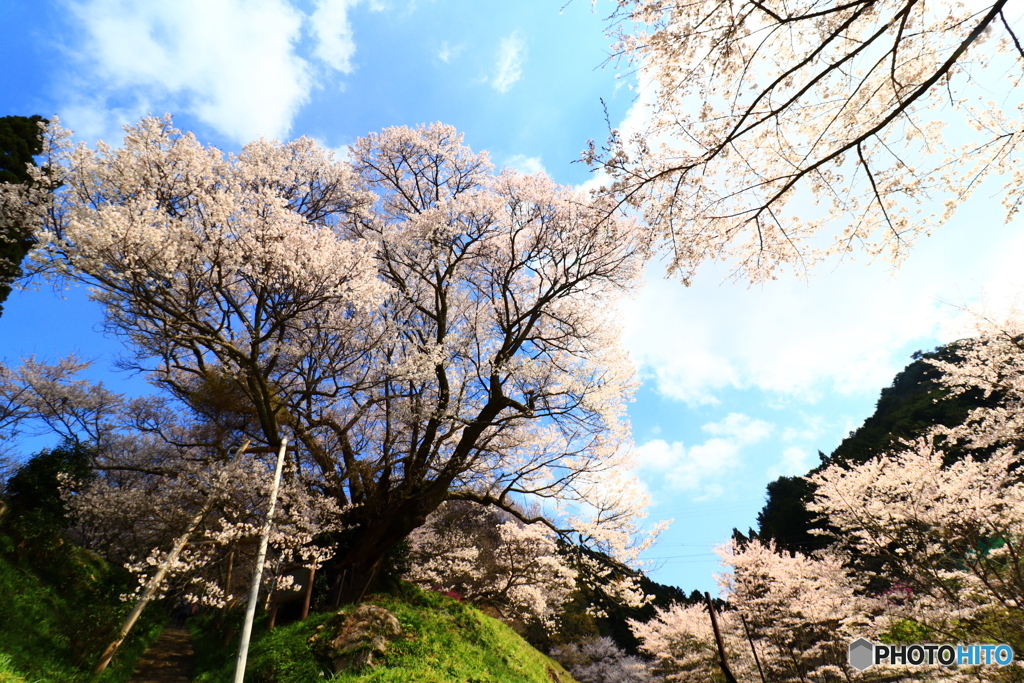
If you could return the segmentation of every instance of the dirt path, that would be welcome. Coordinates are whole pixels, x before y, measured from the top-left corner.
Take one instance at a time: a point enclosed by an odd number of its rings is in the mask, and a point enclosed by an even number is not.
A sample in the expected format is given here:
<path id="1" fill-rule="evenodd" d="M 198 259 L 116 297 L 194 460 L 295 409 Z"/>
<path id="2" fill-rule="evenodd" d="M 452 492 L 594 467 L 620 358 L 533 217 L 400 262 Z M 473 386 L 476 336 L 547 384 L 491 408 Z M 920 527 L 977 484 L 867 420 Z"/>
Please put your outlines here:
<path id="1" fill-rule="evenodd" d="M 167 626 L 156 641 L 140 658 L 128 683 L 190 683 L 193 651 L 190 634 L 187 629 Z"/>

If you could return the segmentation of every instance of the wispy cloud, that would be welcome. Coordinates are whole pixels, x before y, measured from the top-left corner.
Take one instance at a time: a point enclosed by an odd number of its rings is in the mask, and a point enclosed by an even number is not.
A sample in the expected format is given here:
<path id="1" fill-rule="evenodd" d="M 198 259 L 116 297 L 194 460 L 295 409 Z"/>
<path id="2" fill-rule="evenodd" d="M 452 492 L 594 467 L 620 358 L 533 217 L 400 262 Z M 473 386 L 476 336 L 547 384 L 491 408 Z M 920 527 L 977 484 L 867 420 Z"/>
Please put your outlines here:
<path id="1" fill-rule="evenodd" d="M 491 81 L 492 87 L 499 92 L 506 93 L 521 77 L 523 64 L 525 60 L 526 44 L 518 32 L 514 32 L 501 40 L 498 49 L 494 75 Z"/>
<path id="2" fill-rule="evenodd" d="M 707 499 L 719 496 L 724 492 L 727 477 L 742 464 L 741 451 L 745 448 L 762 441 L 771 435 L 774 429 L 773 424 L 738 413 L 730 413 L 722 420 L 703 425 L 701 429 L 711 437 L 701 443 L 688 447 L 679 441 L 668 442 L 662 439 L 654 439 L 639 446 L 637 450 L 642 475 L 645 481 L 651 481 L 652 475 L 669 488 L 692 493 L 696 499 Z"/>
<path id="3" fill-rule="evenodd" d="M 449 41 L 442 41 L 441 46 L 437 54 L 438 59 L 445 63 L 449 63 L 458 57 L 464 49 L 464 44 L 452 45 L 447 42 Z"/>

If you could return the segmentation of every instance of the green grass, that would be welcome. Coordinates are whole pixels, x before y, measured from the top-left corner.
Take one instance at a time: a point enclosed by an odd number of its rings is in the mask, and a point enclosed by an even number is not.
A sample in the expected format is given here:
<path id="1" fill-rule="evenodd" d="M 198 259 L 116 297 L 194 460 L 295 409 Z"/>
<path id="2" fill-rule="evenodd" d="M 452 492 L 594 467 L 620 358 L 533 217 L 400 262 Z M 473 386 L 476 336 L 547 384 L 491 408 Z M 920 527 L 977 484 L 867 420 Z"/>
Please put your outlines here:
<path id="1" fill-rule="evenodd" d="M 0 683 L 25 683 L 25 679 L 16 671 L 12 663 L 10 655 L 0 653 Z"/>
<path id="2" fill-rule="evenodd" d="M 165 620 L 159 605 L 151 606 L 108 669 L 98 676 L 91 674 L 91 668 L 130 605 L 119 601 L 118 595 L 126 590 L 124 574 L 94 555 L 61 540 L 52 538 L 22 539 L 17 543 L 8 536 L 0 533 L 0 598 L 2 602 L 0 621 L 0 683 L 122 683 L 128 679 L 137 659 L 158 634 Z"/>
<path id="3" fill-rule="evenodd" d="M 386 655 L 379 664 L 356 671 L 344 671 L 332 676 L 325 661 L 319 661 L 307 642 L 332 615 L 315 614 L 305 621 L 278 628 L 269 633 L 263 628 L 256 631 L 250 650 L 245 683 L 315 683 L 332 679 L 334 683 L 575 683 L 561 666 L 533 648 L 509 627 L 469 606 L 443 596 L 408 587 L 404 596 L 373 596 L 367 601 L 389 610 L 402 624 L 403 635 L 391 644 Z M 201 651 L 198 658 L 196 683 L 228 683 L 232 678 L 237 638 L 229 648 L 203 651 L 202 643 L 220 642 L 218 635 L 199 632 L 196 639 Z"/>

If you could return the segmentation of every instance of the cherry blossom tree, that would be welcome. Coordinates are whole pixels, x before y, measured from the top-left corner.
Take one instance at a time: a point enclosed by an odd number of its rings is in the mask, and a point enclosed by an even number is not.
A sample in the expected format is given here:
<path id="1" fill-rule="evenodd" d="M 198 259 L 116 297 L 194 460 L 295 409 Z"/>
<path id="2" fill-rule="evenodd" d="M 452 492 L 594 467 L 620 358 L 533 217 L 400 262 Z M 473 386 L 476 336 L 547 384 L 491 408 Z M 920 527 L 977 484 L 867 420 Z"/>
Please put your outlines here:
<path id="1" fill-rule="evenodd" d="M 69 531 L 75 539 L 124 565 L 140 580 L 136 595 L 156 569 L 164 564 L 165 550 L 189 528 L 182 550 L 168 567 L 159 592 L 176 589 L 189 601 L 217 607 L 233 605 L 243 597 L 256 555 L 256 543 L 265 518 L 273 471 L 259 454 L 240 453 L 230 462 L 202 458 L 194 450 L 176 460 L 165 452 L 162 466 L 174 472 L 173 476 L 152 475 L 133 471 L 127 477 L 123 471 L 108 472 L 90 487 L 68 498 L 76 519 Z M 280 487 L 278 513 L 274 518 L 269 541 L 276 565 L 319 568 L 337 550 L 335 545 L 313 543 L 314 538 L 344 530 L 339 521 L 344 513 L 333 498 L 315 494 L 308 477 L 292 476 Z"/>
<path id="2" fill-rule="evenodd" d="M 1018 635 L 1024 631 L 1024 588 L 1020 541 L 1024 533 L 1024 486 L 1019 477 L 1020 454 L 1006 447 L 984 460 L 966 458 L 946 465 L 944 452 L 929 439 L 921 439 L 906 450 L 877 458 L 850 470 L 832 466 L 811 478 L 819 487 L 810 509 L 826 516 L 856 550 L 883 558 L 887 561 L 879 571 L 900 577 L 900 584 L 888 593 L 887 615 L 922 625 L 929 631 L 947 636 L 966 632 L 973 638 L 997 639 L 1019 648 L 1024 646 Z"/>
<path id="3" fill-rule="evenodd" d="M 643 231 L 582 194 L 559 187 L 543 176 L 525 176 L 509 171 L 494 175 L 485 156 L 472 153 L 450 127 L 436 125 L 416 130 L 393 129 L 361 139 L 353 147 L 354 166 L 380 197 L 372 220 L 355 224 L 354 235 L 377 243 L 381 276 L 396 292 L 381 310 L 382 344 L 377 346 L 376 366 L 388 369 L 374 389 L 356 398 L 368 414 L 360 424 L 336 430 L 346 460 L 359 451 L 373 450 L 370 475 L 351 488 L 354 504 L 383 495 L 366 508 L 376 524 L 393 526 L 382 537 L 382 546 L 403 537 L 446 497 L 500 507 L 517 517 L 523 497 L 548 500 L 555 505 L 584 500 L 592 514 L 588 522 L 567 510 L 559 529 L 577 529 L 588 541 L 624 553 L 638 508 L 629 497 L 636 492 L 620 468 L 629 461 L 622 402 L 631 384 L 631 372 L 617 341 L 617 327 L 608 317 L 608 302 L 634 284 L 647 252 Z M 372 437 L 365 431 L 385 429 Z"/>
<path id="4" fill-rule="evenodd" d="M 0 363 L 0 442 L 11 448 L 22 435 L 33 436 L 54 434 L 66 441 L 74 443 L 92 443 L 98 446 L 113 436 L 124 423 L 126 403 L 124 397 L 108 390 L 102 383 L 92 383 L 78 376 L 92 364 L 73 355 L 48 363 L 29 356 L 17 368 Z M 141 409 L 141 402 L 135 406 Z"/>
<path id="5" fill-rule="evenodd" d="M 727 571 L 718 577 L 728 608 L 717 615 L 730 670 L 738 680 L 846 680 L 851 673 L 846 660 L 848 643 L 860 636 L 873 637 L 879 632 L 873 616 L 875 601 L 860 594 L 862 587 L 839 556 L 823 554 L 811 556 L 776 551 L 775 547 L 753 540 L 740 545 L 734 541 L 719 550 Z M 706 606 L 676 604 L 667 609 L 657 609 L 655 618 L 646 623 L 631 621 L 633 632 L 642 641 L 641 650 L 655 657 L 654 671 L 669 681 L 703 681 L 719 669 L 717 646 Z"/>
<path id="6" fill-rule="evenodd" d="M 954 394 L 960 394 L 975 389 L 982 391 L 987 398 L 993 395 L 998 398 L 996 406 L 973 409 L 965 422 L 957 428 L 935 430 L 935 434 L 957 441 L 969 448 L 980 449 L 1011 446 L 1019 450 L 1024 440 L 1024 418 L 1021 413 L 1024 406 L 1024 319 L 1018 307 L 1001 314 L 989 313 L 979 310 L 964 310 L 974 323 L 974 336 L 957 342 L 958 362 L 928 361 L 943 371 L 942 384 Z"/>
<path id="7" fill-rule="evenodd" d="M 353 144 L 351 162 L 339 161 L 309 140 L 249 143 L 238 155 L 225 155 L 174 129 L 168 120 L 147 119 L 128 129 L 123 148 L 73 146 L 59 125 L 49 127 L 43 155 L 61 190 L 39 201 L 37 269 L 58 278 L 89 284 L 106 309 L 106 329 L 127 341 L 129 367 L 144 371 L 171 399 L 168 410 L 200 417 L 218 428 L 202 433 L 149 428 L 185 450 L 246 438 L 273 448 L 287 429 L 301 446 L 291 459 L 291 477 L 336 502 L 337 524 L 348 531 L 319 539 L 339 549 L 327 567 L 337 587 L 362 592 L 386 551 L 416 528 L 445 500 L 467 500 L 504 509 L 527 523 L 538 522 L 623 558 L 635 551 L 644 498 L 633 486 L 624 406 L 633 382 L 607 304 L 636 285 L 649 248 L 645 231 L 614 213 L 614 205 L 556 185 L 545 177 L 493 171 L 485 155 L 473 153 L 448 126 L 390 129 Z M 518 505 L 527 498 L 548 501 L 549 514 L 526 518 Z M 7 186 L 0 193 L 1 205 L 36 206 Z"/>
<path id="8" fill-rule="evenodd" d="M 452 501 L 441 506 L 428 517 L 427 523 L 409 535 L 412 566 L 406 578 L 426 588 L 452 592 L 494 613 L 505 621 L 521 627 L 528 621 L 536 620 L 549 626 L 576 586 L 576 575 L 559 556 L 556 536 L 548 527 L 538 523 L 527 525 L 506 512 L 465 501 Z"/>
<path id="9" fill-rule="evenodd" d="M 850 642 L 861 636 L 873 637 L 878 631 L 872 615 L 876 602 L 862 594 L 863 585 L 850 569 L 845 557 L 823 551 L 810 556 L 780 552 L 773 546 L 754 541 L 739 546 L 733 541 L 722 549 L 723 563 L 732 569 L 721 578 L 727 602 L 736 613 L 726 613 L 730 620 L 733 646 L 742 658 L 734 666 L 743 665 L 750 676 L 755 675 L 759 666 L 767 680 L 843 680 L 848 675 L 847 648 Z M 758 660 L 752 657 L 756 647 Z"/>
<path id="10" fill-rule="evenodd" d="M 598 637 L 579 643 L 572 643 L 554 648 L 551 653 L 552 657 L 566 668 L 578 683 L 653 683 L 657 680 L 651 673 L 649 664 L 640 658 L 627 655 L 624 651 L 617 647 L 610 637 Z"/>
<path id="11" fill-rule="evenodd" d="M 640 211 L 675 256 L 671 267 L 686 281 L 705 258 L 732 259 L 737 273 L 757 280 L 772 277 L 780 263 L 806 267 L 829 252 L 864 251 L 900 259 L 916 237 L 943 223 L 988 175 L 1005 176 L 1002 198 L 1009 218 L 1020 208 L 1022 180 L 1019 84 L 1024 54 L 1011 9 L 1004 0 L 976 3 L 927 3 L 914 0 L 821 0 L 664 3 L 660 0 L 630 0 L 618 3 L 615 51 L 635 69 L 640 87 L 636 113 L 600 148 L 592 143 L 585 159 L 610 174 L 610 192 Z M 942 207 L 931 215 L 920 210 L 926 198 Z"/>
<path id="12" fill-rule="evenodd" d="M 632 620 L 630 624 L 633 633 L 641 642 L 640 649 L 655 659 L 650 671 L 667 681 L 692 683 L 708 681 L 718 669 L 716 661 L 714 636 L 707 611 L 699 606 L 685 605 L 676 603 L 665 609 L 656 606 L 654 618 L 646 622 Z M 721 615 L 720 624 L 727 634 L 731 634 L 730 625 L 730 615 Z M 734 653 L 733 642 L 729 639 L 729 651 Z"/>

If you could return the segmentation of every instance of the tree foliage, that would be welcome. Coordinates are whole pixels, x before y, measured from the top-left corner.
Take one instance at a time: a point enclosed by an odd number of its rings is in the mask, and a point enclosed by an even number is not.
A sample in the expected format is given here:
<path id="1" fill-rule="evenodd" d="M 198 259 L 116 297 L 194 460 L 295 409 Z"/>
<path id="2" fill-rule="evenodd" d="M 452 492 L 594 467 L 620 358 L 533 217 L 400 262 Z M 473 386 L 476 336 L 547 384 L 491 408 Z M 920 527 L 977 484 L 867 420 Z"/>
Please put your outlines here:
<path id="1" fill-rule="evenodd" d="M 94 455 L 90 448 L 80 443 L 66 441 L 55 448 L 42 451 L 25 462 L 7 482 L 4 493 L 11 506 L 11 512 L 14 518 L 32 516 L 41 524 L 56 531 L 61 531 L 70 523 L 67 506 L 63 492 L 66 487 L 62 479 L 66 477 L 86 484 L 92 475 L 91 467 Z"/>
<path id="2" fill-rule="evenodd" d="M 49 122 L 38 115 L 29 117 L 17 116 L 8 116 L 0 117 L 0 182 L 19 184 L 31 182 L 32 178 L 28 171 L 28 166 L 34 164 L 34 158 L 42 152 L 42 144 L 40 126 Z"/>
<path id="3" fill-rule="evenodd" d="M 758 524 L 757 538 L 766 542 L 771 541 L 781 550 L 806 553 L 825 547 L 831 539 L 812 533 L 815 529 L 822 529 L 823 525 L 818 520 L 818 516 L 807 509 L 807 504 L 813 499 L 814 487 L 805 477 L 790 477 L 782 476 L 767 485 L 766 502 L 757 518 Z"/>
<path id="4" fill-rule="evenodd" d="M 66 499 L 67 494 L 86 488 L 92 477 L 93 450 L 87 445 L 65 439 L 60 445 L 51 449 L 44 449 L 19 465 L 4 487 L 3 494 L 7 508 L 0 517 L 8 535 L 17 545 L 18 552 L 38 565 L 37 573 L 46 573 L 45 567 L 52 562 L 62 565 L 61 557 L 66 551 L 67 530 L 74 524 L 75 513 Z"/>
<path id="5" fill-rule="evenodd" d="M 858 248 L 899 259 L 916 237 L 942 224 L 990 173 L 1007 177 L 1002 194 L 1008 217 L 1020 207 L 1022 131 L 1016 92 L 1024 56 L 1006 0 L 978 3 L 928 3 L 915 0 L 823 0 L 666 3 L 660 0 L 629 0 L 619 4 L 616 51 L 636 69 L 640 82 L 639 111 L 622 131 L 613 131 L 606 147 L 591 146 L 585 157 L 610 175 L 612 193 L 642 212 L 675 256 L 672 267 L 686 281 L 705 258 L 732 258 L 738 273 L 756 280 L 772 277 L 781 263 L 804 268 L 824 255 Z M 943 208 L 932 215 L 921 214 L 920 205 L 931 197 Z M 817 208 L 809 213 L 801 196 L 809 198 Z"/>

